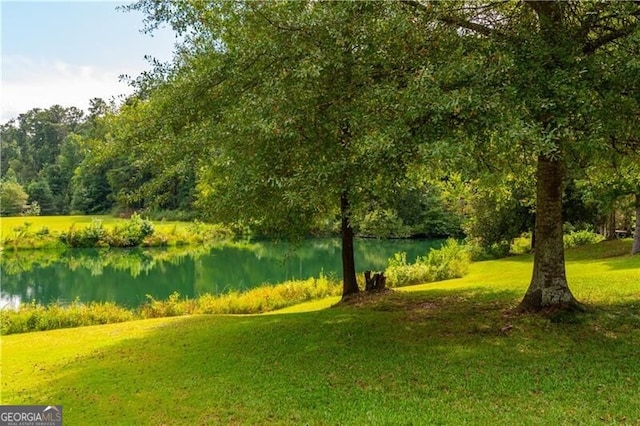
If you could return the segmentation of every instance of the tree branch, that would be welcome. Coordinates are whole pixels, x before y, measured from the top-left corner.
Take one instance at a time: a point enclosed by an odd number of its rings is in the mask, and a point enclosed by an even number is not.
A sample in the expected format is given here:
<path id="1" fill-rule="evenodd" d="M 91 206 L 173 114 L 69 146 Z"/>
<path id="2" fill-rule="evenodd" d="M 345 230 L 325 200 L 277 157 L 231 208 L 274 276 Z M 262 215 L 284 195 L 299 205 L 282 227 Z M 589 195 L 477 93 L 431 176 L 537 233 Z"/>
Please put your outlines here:
<path id="1" fill-rule="evenodd" d="M 264 13 L 253 5 L 252 2 L 247 2 L 248 7 L 255 13 L 261 17 L 266 21 L 272 26 L 280 30 L 287 31 L 302 31 L 305 29 L 302 27 L 295 27 L 282 24 L 271 19 Z"/>
<path id="2" fill-rule="evenodd" d="M 447 25 L 454 26 L 472 31 L 489 37 L 495 34 L 497 31 L 489 27 L 483 25 L 463 18 L 458 16 L 447 15 L 436 18 L 441 22 Z M 431 4 L 426 4 L 418 0 L 401 0 L 402 3 L 424 12 L 430 12 L 432 7 Z"/>
<path id="3" fill-rule="evenodd" d="M 474 22 L 469 21 L 459 17 L 453 16 L 444 16 L 440 19 L 444 24 L 452 25 L 472 31 L 489 37 L 498 32 L 493 29 L 485 26 Z"/>
<path id="4" fill-rule="evenodd" d="M 592 54 L 598 49 L 618 39 L 623 38 L 631 34 L 635 31 L 640 28 L 640 21 L 626 26 L 614 31 L 608 33 L 594 40 L 586 42 L 583 48 L 583 53 L 588 54 L 586 55 Z M 640 9 L 636 15 L 640 16 Z"/>

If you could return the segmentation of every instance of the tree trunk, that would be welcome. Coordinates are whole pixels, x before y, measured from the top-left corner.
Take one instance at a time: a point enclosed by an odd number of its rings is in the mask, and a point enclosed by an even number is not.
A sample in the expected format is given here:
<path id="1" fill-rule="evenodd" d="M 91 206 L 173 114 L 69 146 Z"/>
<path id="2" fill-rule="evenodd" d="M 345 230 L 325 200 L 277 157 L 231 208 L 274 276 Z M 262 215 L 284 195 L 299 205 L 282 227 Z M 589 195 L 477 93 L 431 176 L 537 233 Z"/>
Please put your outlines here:
<path id="1" fill-rule="evenodd" d="M 568 286 L 565 269 L 562 220 L 562 189 L 564 168 L 561 161 L 539 156 L 536 173 L 537 181 L 535 234 L 536 238 L 534 256 L 533 276 L 529 287 L 517 310 L 522 311 L 538 311 L 551 307 L 575 307 L 579 306 Z"/>
<path id="2" fill-rule="evenodd" d="M 367 292 L 382 291 L 386 290 L 386 277 L 384 276 L 384 272 L 378 273 L 374 273 L 372 277 L 371 271 L 364 271 L 365 283 L 365 289 Z"/>
<path id="3" fill-rule="evenodd" d="M 344 191 L 341 196 L 341 226 L 342 248 L 343 289 L 342 296 L 343 299 L 350 295 L 359 293 L 356 277 L 354 255 L 354 233 L 350 223 L 350 207 L 347 194 Z"/>
<path id="4" fill-rule="evenodd" d="M 536 237 L 535 226 L 532 232 L 531 242 L 531 246 L 530 248 L 532 252 L 535 250 L 536 244 Z"/>
<path id="5" fill-rule="evenodd" d="M 632 250 L 632 254 L 640 254 L 640 189 L 635 195 L 635 208 L 636 220 L 634 232 L 634 236 Z"/>
<path id="6" fill-rule="evenodd" d="M 612 240 L 616 239 L 616 212 L 614 207 L 612 207 L 612 209 L 610 213 L 607 221 L 605 237 L 608 240 Z"/>

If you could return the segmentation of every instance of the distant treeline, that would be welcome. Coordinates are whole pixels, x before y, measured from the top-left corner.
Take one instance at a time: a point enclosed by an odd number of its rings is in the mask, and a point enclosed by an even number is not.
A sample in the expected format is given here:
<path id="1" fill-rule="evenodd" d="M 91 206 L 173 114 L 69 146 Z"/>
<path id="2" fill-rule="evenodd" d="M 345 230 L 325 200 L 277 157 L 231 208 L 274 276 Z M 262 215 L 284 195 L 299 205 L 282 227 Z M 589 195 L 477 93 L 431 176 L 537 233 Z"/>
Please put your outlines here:
<path id="1" fill-rule="evenodd" d="M 133 152 L 122 149 L 128 143 L 120 132 L 117 108 L 101 99 L 93 98 L 88 113 L 74 107 L 68 108 L 57 105 L 44 109 L 34 108 L 1 126 L 2 150 L 0 173 L 2 184 L 1 214 L 5 216 L 28 215 L 105 214 L 128 216 L 133 212 L 140 212 L 147 217 L 171 220 L 187 220 L 207 218 L 197 207 L 196 174 L 196 163 L 186 163 L 175 169 L 152 170 Z M 405 188 L 398 198 L 396 208 L 378 209 L 374 207 L 359 213 L 358 230 L 360 235 L 377 237 L 438 236 L 461 236 L 464 213 L 458 204 L 443 197 L 441 188 L 434 185 L 419 189 Z M 340 222 L 337 218 L 315 226 L 316 233 L 332 233 L 337 231 Z M 261 232 L 254 226 L 253 232 Z"/>
<path id="2" fill-rule="evenodd" d="M 56 105 L 46 109 L 33 109 L 1 126 L 2 153 L 0 167 L 0 209 L 3 216 L 29 215 L 102 214 L 127 217 L 136 212 L 153 219 L 182 220 L 204 219 L 213 220 L 198 205 L 198 163 L 186 161 L 172 167 L 156 169 L 131 150 L 127 150 L 128 138 L 137 137 L 122 130 L 131 126 L 131 117 L 126 126 L 122 124 L 121 108 L 94 97 L 87 113 L 75 107 L 66 108 Z M 394 203 L 379 207 L 373 203 L 354 212 L 353 222 L 357 235 L 372 237 L 423 237 L 464 236 L 477 237 L 486 245 L 502 243 L 506 249 L 513 238 L 534 228 L 534 209 L 528 201 L 532 198 L 534 183 L 509 188 L 510 196 L 506 197 L 495 188 L 481 188 L 469 181 L 463 181 L 458 174 L 449 174 L 436 179 L 423 175 L 421 184 L 398 188 Z M 611 232 L 617 228 L 632 230 L 634 215 L 630 197 L 604 198 L 593 198 L 593 189 L 571 178 L 565 187 L 564 216 L 568 229 L 591 229 Z M 339 233 L 339 219 L 337 215 L 315 225 L 313 232 L 317 234 Z M 270 234 L 255 223 L 248 229 L 255 234 Z M 246 224 L 236 224 L 238 229 L 246 231 Z"/>

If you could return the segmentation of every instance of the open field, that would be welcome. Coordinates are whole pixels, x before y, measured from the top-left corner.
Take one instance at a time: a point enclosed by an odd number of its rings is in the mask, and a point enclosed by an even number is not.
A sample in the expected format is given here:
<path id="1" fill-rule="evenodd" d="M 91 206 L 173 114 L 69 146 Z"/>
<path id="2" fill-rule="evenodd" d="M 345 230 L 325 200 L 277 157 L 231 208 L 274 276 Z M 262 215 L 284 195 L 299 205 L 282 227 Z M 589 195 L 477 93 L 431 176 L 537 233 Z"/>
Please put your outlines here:
<path id="1" fill-rule="evenodd" d="M 0 247 L 16 250 L 52 249 L 66 246 L 77 247 L 98 247 L 167 246 L 197 244 L 229 238 L 233 234 L 230 230 L 220 225 L 204 224 L 200 222 L 153 221 L 149 228 L 143 218 L 135 217 L 128 219 L 115 218 L 110 216 L 31 216 L 29 217 L 0 217 Z"/>
<path id="2" fill-rule="evenodd" d="M 65 424 L 517 424 L 640 424 L 640 326 L 640 257 L 622 254 L 630 247 L 629 241 L 616 241 L 569 250 L 567 267 L 571 286 L 577 298 L 587 304 L 587 313 L 514 316 L 509 311 L 524 294 L 531 270 L 531 256 L 475 263 L 466 278 L 412 287 L 330 308 L 335 297 L 292 307 L 269 315 L 176 317 L 8 336 L 2 338 L 2 404 L 63 404 Z"/>
<path id="3" fill-rule="evenodd" d="M 22 226 L 26 223 L 31 223 L 30 229 L 35 232 L 45 227 L 54 232 L 59 232 L 68 231 L 72 225 L 77 229 L 88 226 L 94 219 L 100 219 L 105 227 L 111 228 L 119 224 L 124 224 L 128 220 L 105 215 L 85 215 L 87 216 L 79 215 L 76 216 L 32 216 L 4 217 L 0 218 L 0 236 L 4 237 L 13 233 L 15 228 Z M 186 227 L 190 224 L 187 222 L 157 222 L 153 222 L 156 229 L 168 232 L 174 227 Z"/>

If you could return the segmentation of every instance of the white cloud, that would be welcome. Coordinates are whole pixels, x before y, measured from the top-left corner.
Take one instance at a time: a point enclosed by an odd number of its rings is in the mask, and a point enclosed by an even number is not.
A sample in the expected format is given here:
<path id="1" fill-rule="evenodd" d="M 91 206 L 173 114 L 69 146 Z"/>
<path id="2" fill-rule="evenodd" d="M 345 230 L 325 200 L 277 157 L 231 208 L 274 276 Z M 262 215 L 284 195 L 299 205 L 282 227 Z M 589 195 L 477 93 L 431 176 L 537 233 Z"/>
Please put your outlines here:
<path id="1" fill-rule="evenodd" d="M 56 104 L 68 107 L 74 106 L 83 109 L 88 108 L 90 99 L 98 96 L 107 100 L 120 95 L 132 93 L 132 88 L 125 83 L 119 81 L 119 75 L 126 74 L 136 76 L 141 70 L 124 69 L 116 70 L 99 69 L 93 66 L 69 64 L 59 60 L 51 61 L 35 61 L 29 58 L 11 57 L 3 57 L 2 72 L 2 84 L 0 94 L 1 100 L 1 112 L 0 123 L 4 123 L 33 108 L 47 108 Z"/>

